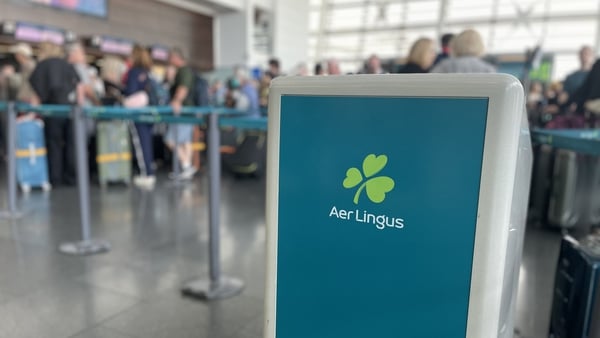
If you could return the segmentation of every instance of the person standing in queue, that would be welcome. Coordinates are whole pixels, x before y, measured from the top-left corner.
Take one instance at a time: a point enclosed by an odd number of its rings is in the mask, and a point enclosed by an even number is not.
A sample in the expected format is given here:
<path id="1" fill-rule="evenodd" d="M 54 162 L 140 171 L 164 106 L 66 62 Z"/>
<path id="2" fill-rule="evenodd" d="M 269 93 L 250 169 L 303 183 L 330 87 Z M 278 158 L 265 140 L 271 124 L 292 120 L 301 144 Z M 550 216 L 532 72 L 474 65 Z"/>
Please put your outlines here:
<path id="1" fill-rule="evenodd" d="M 440 40 L 441 46 L 441 51 L 437 56 L 434 61 L 433 65 L 436 65 L 442 61 L 449 58 L 451 55 L 451 44 L 453 37 L 454 39 L 454 34 L 450 33 L 445 33 L 447 34 L 443 34 Z"/>
<path id="2" fill-rule="evenodd" d="M 339 63 L 337 59 L 329 59 L 327 62 L 327 74 L 330 75 L 340 75 L 342 74 L 341 69 Z"/>
<path id="3" fill-rule="evenodd" d="M 61 47 L 50 42 L 45 42 L 40 45 L 39 62 L 28 80 L 39 99 L 39 103 L 44 104 L 70 105 L 77 103 L 77 89 L 80 79 L 74 67 L 63 58 L 63 52 Z M 53 186 L 66 185 L 74 185 L 76 177 L 75 166 L 74 141 L 71 122 L 71 118 L 61 117 L 51 117 L 45 119 L 45 132 L 48 155 L 50 182 Z"/>
<path id="4" fill-rule="evenodd" d="M 33 52 L 31 47 L 27 44 L 23 43 L 19 43 L 11 47 L 10 50 L 13 54 L 20 68 L 19 74 L 20 76 L 19 85 L 17 93 L 17 101 L 31 104 L 39 102 L 29 82 L 29 78 L 35 69 L 36 63 L 33 57 Z"/>
<path id="5" fill-rule="evenodd" d="M 269 73 L 270 77 L 273 79 L 277 77 L 282 75 L 281 72 L 281 65 L 279 59 L 275 58 L 271 58 L 268 62 L 268 69 L 267 73 Z"/>
<path id="6" fill-rule="evenodd" d="M 87 63 L 86 55 L 83 47 L 80 43 L 76 42 L 66 46 L 68 63 L 72 64 L 80 79 L 80 84 L 82 85 L 84 96 L 83 106 L 87 107 L 100 104 L 99 95 L 96 91 L 94 84 L 94 80 L 92 75 L 91 68 Z"/>
<path id="7" fill-rule="evenodd" d="M 568 95 L 570 97 L 574 96 L 578 89 L 582 86 L 586 79 L 589 73 L 593 66 L 595 57 L 593 49 L 589 46 L 584 46 L 580 49 L 579 54 L 580 68 L 577 70 L 569 74 L 565 79 L 563 83 L 563 89 Z"/>
<path id="8" fill-rule="evenodd" d="M 178 48 L 173 48 L 170 52 L 169 59 L 169 63 L 177 69 L 174 81 L 171 87 L 170 94 L 171 100 L 170 104 L 175 115 L 179 115 L 183 106 L 194 106 L 193 94 L 195 85 L 195 74 L 192 68 L 188 66 L 182 50 Z M 165 137 L 165 142 L 174 154 L 177 154 L 182 171 L 179 175 L 170 174 L 170 178 L 178 180 L 190 180 L 198 170 L 192 165 L 193 149 L 192 145 L 193 133 L 193 125 L 185 124 L 170 124 Z"/>
<path id="9" fill-rule="evenodd" d="M 483 39 L 479 33 L 472 29 L 467 29 L 453 38 L 451 42 L 452 56 L 435 65 L 431 71 L 433 73 L 496 73 L 495 67 L 481 59 L 485 52 Z"/>
<path id="10" fill-rule="evenodd" d="M 406 64 L 402 66 L 398 71 L 398 73 L 408 74 L 409 73 L 427 73 L 435 60 L 436 54 L 433 40 L 428 38 L 419 38 L 412 46 L 409 53 Z"/>
<path id="11" fill-rule="evenodd" d="M 155 172 L 153 166 L 154 159 L 153 138 L 153 124 L 137 122 L 134 124 L 139 140 L 139 150 L 136 149 L 136 153 L 141 153 L 141 159 L 138 159 L 141 175 L 134 177 L 134 184 L 139 187 L 151 189 L 155 186 Z M 139 45 L 135 45 L 133 49 L 131 59 L 132 65 L 126 76 L 126 80 L 124 91 L 124 96 L 130 96 L 139 92 L 148 92 L 152 86 L 150 76 L 150 72 L 152 65 L 152 61 L 148 50 Z M 137 142 L 133 142 L 135 147 Z"/>
<path id="12" fill-rule="evenodd" d="M 367 59 L 365 69 L 365 73 L 368 74 L 384 74 L 385 72 L 382 67 L 381 64 L 381 59 L 375 54 L 373 54 Z"/>

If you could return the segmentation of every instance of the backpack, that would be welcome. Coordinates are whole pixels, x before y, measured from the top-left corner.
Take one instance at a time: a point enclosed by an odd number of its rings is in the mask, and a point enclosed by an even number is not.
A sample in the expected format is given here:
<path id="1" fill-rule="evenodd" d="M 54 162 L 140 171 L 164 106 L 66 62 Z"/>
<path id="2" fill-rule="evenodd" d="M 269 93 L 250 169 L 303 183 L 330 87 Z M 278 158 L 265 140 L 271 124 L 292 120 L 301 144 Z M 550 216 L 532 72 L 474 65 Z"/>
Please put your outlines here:
<path id="1" fill-rule="evenodd" d="M 209 95 L 209 88 L 208 81 L 203 78 L 200 74 L 196 74 L 195 77 L 193 96 L 194 105 L 199 106 L 207 106 L 210 104 Z"/>
<path id="2" fill-rule="evenodd" d="M 169 102 L 169 94 L 152 76 L 148 76 L 144 90 L 148 96 L 148 104 L 151 106 L 156 106 L 167 105 Z"/>

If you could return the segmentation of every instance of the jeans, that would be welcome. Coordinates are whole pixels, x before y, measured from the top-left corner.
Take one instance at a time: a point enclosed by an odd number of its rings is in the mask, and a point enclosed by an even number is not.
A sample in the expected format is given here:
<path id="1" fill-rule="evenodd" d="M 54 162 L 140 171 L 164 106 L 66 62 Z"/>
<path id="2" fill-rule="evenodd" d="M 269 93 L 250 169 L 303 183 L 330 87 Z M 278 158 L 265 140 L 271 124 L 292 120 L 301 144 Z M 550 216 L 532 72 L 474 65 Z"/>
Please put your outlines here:
<path id="1" fill-rule="evenodd" d="M 145 123 L 135 123 L 135 127 L 137 131 L 139 139 L 142 152 L 145 169 L 146 170 L 145 174 L 148 176 L 152 176 L 155 174 L 153 166 L 154 157 L 153 140 L 153 124 Z M 141 174 L 144 174 L 143 169 Z"/>

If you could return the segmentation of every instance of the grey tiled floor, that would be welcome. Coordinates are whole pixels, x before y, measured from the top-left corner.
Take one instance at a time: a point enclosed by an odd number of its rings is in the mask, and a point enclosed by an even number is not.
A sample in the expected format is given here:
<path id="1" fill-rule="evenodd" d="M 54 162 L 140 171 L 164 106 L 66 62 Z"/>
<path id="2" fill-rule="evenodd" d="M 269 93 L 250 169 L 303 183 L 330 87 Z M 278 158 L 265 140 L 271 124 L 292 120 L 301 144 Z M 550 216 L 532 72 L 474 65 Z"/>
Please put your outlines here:
<path id="1" fill-rule="evenodd" d="M 91 257 L 68 257 L 56 252 L 59 242 L 79 239 L 79 220 L 77 191 L 73 188 L 56 189 L 49 194 L 35 192 L 21 199 L 20 206 L 27 214 L 22 219 L 12 222 L 0 220 L 0 338 L 226 338 L 260 338 L 262 334 L 265 239 L 264 208 L 264 182 L 256 180 L 237 181 L 229 178 L 223 179 L 222 234 L 222 259 L 224 272 L 244 279 L 247 285 L 242 295 L 229 300 L 206 303 L 181 297 L 178 289 L 184 282 L 198 276 L 207 276 L 207 251 L 206 180 L 200 177 L 192 187 L 172 188 L 161 180 L 153 193 L 119 187 L 104 189 L 92 188 L 93 236 L 109 240 L 114 245 L 110 253 Z M 523 338 L 546 338 L 554 270 L 560 237 L 558 233 L 532 228 L 527 233 L 520 285 L 517 327 Z M 0 209 L 5 203 L 5 181 L 0 179 Z"/>

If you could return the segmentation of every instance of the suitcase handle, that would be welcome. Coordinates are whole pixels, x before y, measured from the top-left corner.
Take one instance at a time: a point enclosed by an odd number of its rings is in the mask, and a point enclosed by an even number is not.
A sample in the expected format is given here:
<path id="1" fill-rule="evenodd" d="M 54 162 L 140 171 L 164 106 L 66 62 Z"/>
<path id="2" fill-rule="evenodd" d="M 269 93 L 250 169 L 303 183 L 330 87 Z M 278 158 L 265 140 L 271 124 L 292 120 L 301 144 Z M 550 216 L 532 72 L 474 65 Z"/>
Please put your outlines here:
<path id="1" fill-rule="evenodd" d="M 31 165 L 34 165 L 36 162 L 36 150 L 35 145 L 32 141 L 30 144 L 29 142 L 29 160 Z"/>

